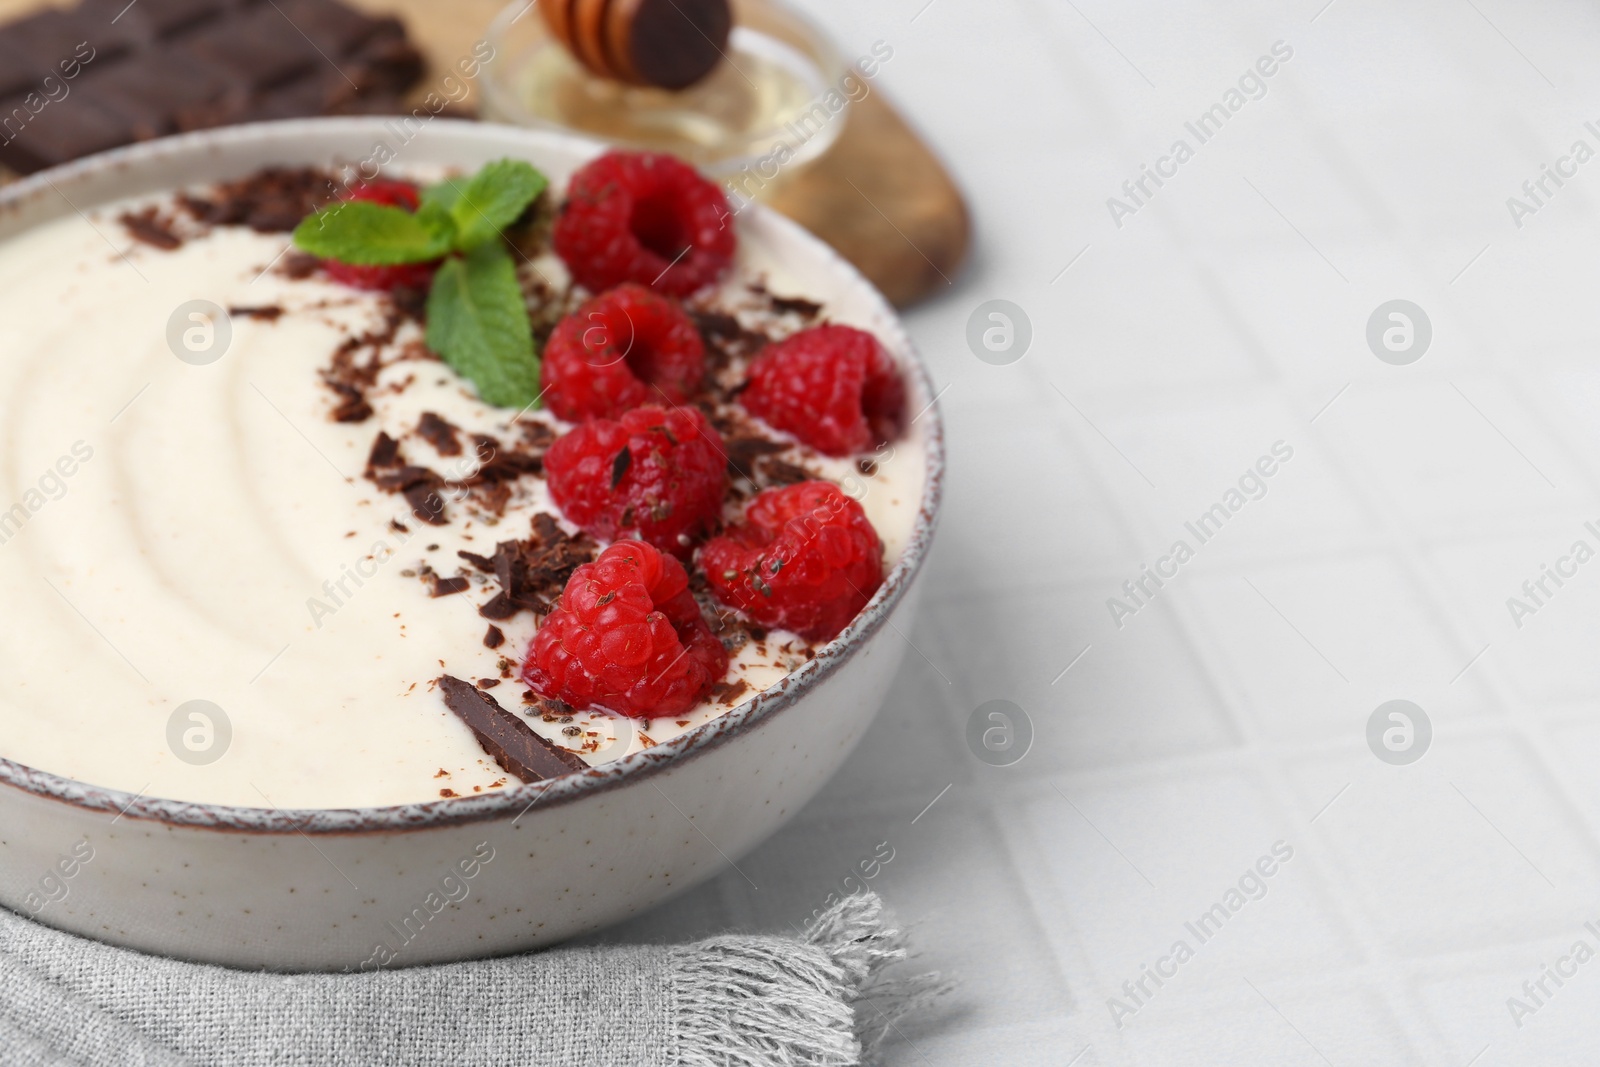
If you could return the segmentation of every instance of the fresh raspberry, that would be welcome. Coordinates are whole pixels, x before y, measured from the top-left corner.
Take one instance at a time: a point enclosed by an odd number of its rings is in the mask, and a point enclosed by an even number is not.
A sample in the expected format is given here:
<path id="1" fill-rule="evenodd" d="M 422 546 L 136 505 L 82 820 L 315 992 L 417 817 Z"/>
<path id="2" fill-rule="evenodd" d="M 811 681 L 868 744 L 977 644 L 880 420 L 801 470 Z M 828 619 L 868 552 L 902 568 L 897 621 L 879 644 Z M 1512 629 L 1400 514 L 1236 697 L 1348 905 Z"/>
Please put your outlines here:
<path id="1" fill-rule="evenodd" d="M 750 502 L 744 523 L 705 544 L 700 560 L 716 597 L 765 626 L 792 631 L 812 641 L 828 641 L 838 635 L 869 601 L 883 581 L 883 545 L 861 506 L 830 482 L 812 481 L 763 491 Z"/>
<path id="2" fill-rule="evenodd" d="M 600 540 L 636 538 L 687 560 L 697 542 L 712 531 L 719 516 L 726 483 L 727 459 L 720 436 L 697 409 L 648 406 L 627 411 L 619 421 L 592 420 L 555 440 L 545 456 L 544 468 L 552 498 L 567 518 Z"/>
<path id="3" fill-rule="evenodd" d="M 330 259 L 323 262 L 323 270 L 329 278 L 344 285 L 361 290 L 388 291 L 405 288 L 428 292 L 438 266 L 437 262 L 385 266 L 350 264 Z"/>
<path id="4" fill-rule="evenodd" d="M 766 349 L 751 365 L 748 386 L 739 398 L 745 409 L 821 452 L 836 457 L 868 451 L 874 444 L 895 439 L 901 432 L 905 405 L 905 385 L 891 356 L 872 334 L 846 326 L 826 325 L 806 329 Z"/>
<path id="5" fill-rule="evenodd" d="M 637 718 L 679 716 L 700 702 L 727 671 L 729 655 L 710 629 L 688 587 L 687 573 L 677 560 L 642 542 L 629 540 L 612 544 L 593 562 L 579 566 L 569 580 L 557 606 L 539 626 L 523 666 L 523 678 L 540 696 L 563 701 L 579 709 L 598 708 Z"/>
<path id="6" fill-rule="evenodd" d="M 419 188 L 411 182 L 389 179 L 376 179 L 368 181 L 360 181 L 350 186 L 348 200 L 366 201 L 399 208 L 413 213 L 419 208 L 421 200 Z"/>
<path id="7" fill-rule="evenodd" d="M 726 197 L 721 190 L 678 159 L 664 154 L 612 151 L 587 164 L 572 177 L 566 202 L 553 228 L 553 246 L 578 283 L 597 293 L 630 280 L 672 295 L 686 296 L 716 281 L 733 260 L 738 245 Z"/>
<path id="8" fill-rule="evenodd" d="M 345 285 L 362 290 L 387 291 L 404 288 L 427 292 L 438 266 L 437 262 L 383 266 L 351 264 L 330 259 L 323 262 L 324 271 L 331 279 Z M 347 199 L 371 202 L 415 212 L 421 203 L 418 188 L 409 182 L 381 179 L 361 182 L 350 187 Z"/>
<path id="9" fill-rule="evenodd" d="M 543 353 L 541 380 L 549 410 L 569 421 L 616 417 L 631 408 L 652 402 L 681 403 L 698 387 L 706 371 L 703 339 L 691 319 L 673 302 L 637 284 L 627 283 L 592 299 L 558 323 Z"/>

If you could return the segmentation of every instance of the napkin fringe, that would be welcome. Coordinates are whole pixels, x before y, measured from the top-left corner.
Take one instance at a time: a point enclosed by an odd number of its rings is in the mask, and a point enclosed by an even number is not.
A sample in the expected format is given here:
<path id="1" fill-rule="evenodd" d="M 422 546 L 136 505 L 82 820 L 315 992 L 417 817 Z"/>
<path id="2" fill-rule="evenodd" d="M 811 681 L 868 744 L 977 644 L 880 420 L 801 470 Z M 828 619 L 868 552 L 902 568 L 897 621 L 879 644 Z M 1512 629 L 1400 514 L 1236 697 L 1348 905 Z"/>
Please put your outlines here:
<path id="1" fill-rule="evenodd" d="M 850 1067 L 871 1062 L 875 1050 L 902 1017 L 927 1005 L 949 988 L 937 974 L 890 978 L 888 968 L 909 958 L 905 934 L 890 925 L 882 901 L 873 893 L 850 895 L 820 915 L 806 935 L 806 946 L 798 952 L 791 940 L 720 937 L 680 950 L 673 966 L 679 1051 L 673 1062 L 681 1067 Z"/>

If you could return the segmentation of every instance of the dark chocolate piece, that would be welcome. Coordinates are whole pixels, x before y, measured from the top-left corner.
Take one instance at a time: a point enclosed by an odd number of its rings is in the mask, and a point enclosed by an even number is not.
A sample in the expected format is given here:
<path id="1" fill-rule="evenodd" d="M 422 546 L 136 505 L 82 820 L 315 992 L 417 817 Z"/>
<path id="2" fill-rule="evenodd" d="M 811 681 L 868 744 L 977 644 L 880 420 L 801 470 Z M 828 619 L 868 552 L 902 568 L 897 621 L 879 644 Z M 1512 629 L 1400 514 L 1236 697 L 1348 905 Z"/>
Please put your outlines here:
<path id="1" fill-rule="evenodd" d="M 446 504 L 438 489 L 443 481 L 422 481 L 405 488 L 402 494 L 410 506 L 414 516 L 426 524 L 439 526 L 447 525 Z"/>
<path id="2" fill-rule="evenodd" d="M 255 92 L 269 90 L 310 73 L 321 59 L 294 24 L 273 4 L 252 10 L 236 23 L 218 23 L 203 29 L 186 43 L 190 54 L 232 70 Z"/>
<path id="3" fill-rule="evenodd" d="M 456 456 L 461 454 L 463 450 L 459 439 L 457 427 L 434 412 L 429 411 L 421 413 L 417 433 L 425 440 L 442 456 Z"/>
<path id="4" fill-rule="evenodd" d="M 468 578 L 462 576 L 446 577 L 434 575 L 431 596 L 437 598 L 463 592 L 470 588 L 470 582 Z"/>
<path id="5" fill-rule="evenodd" d="M 0 103 L 0 164 L 23 173 L 31 173 L 59 162 L 110 149 L 136 139 L 131 126 L 91 107 L 87 101 L 68 99 L 39 108 L 35 102 L 44 98 L 31 94 Z"/>
<path id="6" fill-rule="evenodd" d="M 447 706 L 471 729 L 486 752 L 506 771 L 527 784 L 587 769 L 587 764 L 575 754 L 555 745 L 535 732 L 520 718 L 501 707 L 495 699 L 472 684 L 456 677 L 445 675 L 437 680 Z"/>
<path id="7" fill-rule="evenodd" d="M 0 39 L 0 98 L 8 98 L 14 95 L 21 95 L 31 90 L 40 90 L 45 76 L 54 72 L 40 65 L 35 58 Z"/>
<path id="8" fill-rule="evenodd" d="M 23 174 L 138 140 L 243 121 L 327 114 L 405 113 L 402 96 L 421 79 L 425 63 L 396 18 L 369 16 L 334 0 L 85 0 L 76 9 L 43 11 L 0 26 L 0 164 Z M 272 215 L 264 229 L 289 229 L 308 212 Z M 353 422 L 361 404 L 351 400 L 346 413 Z"/>
<path id="9" fill-rule="evenodd" d="M 156 208 L 149 207 L 137 213 L 126 212 L 119 216 L 118 220 L 133 238 L 143 243 L 168 251 L 174 250 L 182 245 L 182 240 L 174 233 L 166 220 L 162 218 Z"/>

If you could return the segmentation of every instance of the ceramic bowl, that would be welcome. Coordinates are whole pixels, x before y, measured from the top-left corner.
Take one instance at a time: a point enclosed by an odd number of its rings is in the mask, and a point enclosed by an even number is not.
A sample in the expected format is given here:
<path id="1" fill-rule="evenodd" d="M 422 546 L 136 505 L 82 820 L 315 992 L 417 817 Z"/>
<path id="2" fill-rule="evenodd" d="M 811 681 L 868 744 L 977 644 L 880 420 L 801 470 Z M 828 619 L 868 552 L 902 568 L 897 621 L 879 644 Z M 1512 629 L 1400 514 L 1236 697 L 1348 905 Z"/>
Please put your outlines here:
<path id="1" fill-rule="evenodd" d="M 924 498 L 908 548 L 873 601 L 838 639 L 784 681 L 691 733 L 585 772 L 484 795 L 383 808 L 295 810 L 230 807 L 131 795 L 0 759 L 0 903 L 61 929 L 158 954 L 243 967 L 298 971 L 401 966 L 504 954 L 543 946 L 605 926 L 722 872 L 802 809 L 863 737 L 909 647 L 892 622 L 906 629 L 941 498 L 942 432 L 928 378 L 889 305 L 857 272 L 814 237 L 776 214 L 755 206 L 738 216 L 742 242 L 780 252 L 809 296 L 825 301 L 830 316 L 876 332 L 904 367 L 927 456 Z M 116 199 L 244 175 L 266 165 L 324 165 L 388 157 L 398 166 L 476 166 L 507 155 L 529 159 L 562 188 L 571 171 L 601 149 L 596 143 L 548 132 L 438 119 L 416 124 L 373 117 L 291 121 L 230 128 L 145 143 L 61 167 L 0 190 L 0 241 L 48 219 Z"/>

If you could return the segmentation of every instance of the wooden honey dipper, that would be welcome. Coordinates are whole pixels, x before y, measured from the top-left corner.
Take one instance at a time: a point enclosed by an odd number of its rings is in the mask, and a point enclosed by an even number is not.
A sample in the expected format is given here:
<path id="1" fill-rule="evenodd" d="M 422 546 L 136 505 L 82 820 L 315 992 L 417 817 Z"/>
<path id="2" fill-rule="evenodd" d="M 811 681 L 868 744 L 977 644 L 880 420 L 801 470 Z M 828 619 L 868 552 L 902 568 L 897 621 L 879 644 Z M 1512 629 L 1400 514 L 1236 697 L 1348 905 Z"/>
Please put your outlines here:
<path id="1" fill-rule="evenodd" d="M 688 87 L 708 75 L 724 55 L 732 28 L 732 15 L 728 0 L 537 0 L 539 8 L 549 29 L 590 72 L 623 83 L 677 90 Z"/>

